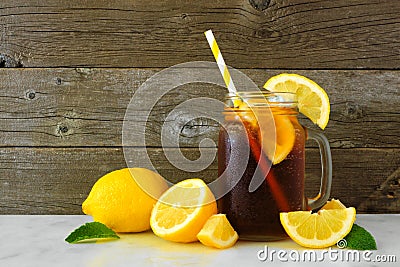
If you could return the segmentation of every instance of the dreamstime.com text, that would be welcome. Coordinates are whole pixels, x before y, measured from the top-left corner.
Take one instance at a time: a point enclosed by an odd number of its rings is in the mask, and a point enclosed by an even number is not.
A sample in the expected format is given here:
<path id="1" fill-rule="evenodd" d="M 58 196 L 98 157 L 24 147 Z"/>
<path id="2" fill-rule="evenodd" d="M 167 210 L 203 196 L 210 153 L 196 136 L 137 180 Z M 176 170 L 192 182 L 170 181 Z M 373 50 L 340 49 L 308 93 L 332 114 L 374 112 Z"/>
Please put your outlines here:
<path id="1" fill-rule="evenodd" d="M 376 254 L 376 251 L 365 250 L 365 251 L 352 250 L 338 249 L 333 249 L 331 248 L 323 250 L 282 250 L 270 249 L 266 244 L 263 249 L 259 250 L 257 253 L 257 257 L 259 261 L 266 262 L 276 262 L 274 261 L 283 262 L 322 262 L 326 261 L 337 262 L 370 262 L 375 263 L 377 262 L 382 263 L 386 262 L 389 263 L 397 261 L 396 255 L 382 255 Z"/>

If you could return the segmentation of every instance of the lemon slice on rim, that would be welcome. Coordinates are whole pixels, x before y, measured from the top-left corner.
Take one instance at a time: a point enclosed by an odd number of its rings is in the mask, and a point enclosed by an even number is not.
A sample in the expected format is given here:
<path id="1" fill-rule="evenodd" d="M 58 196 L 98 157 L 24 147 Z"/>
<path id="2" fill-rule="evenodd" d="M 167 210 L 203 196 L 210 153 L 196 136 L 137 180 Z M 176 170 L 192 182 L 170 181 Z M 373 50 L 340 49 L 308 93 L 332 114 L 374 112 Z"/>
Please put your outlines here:
<path id="1" fill-rule="evenodd" d="M 222 249 L 231 247 L 235 244 L 238 239 L 238 235 L 229 222 L 225 214 L 217 214 L 210 217 L 205 224 L 201 230 L 198 234 L 197 237 L 201 243 L 207 246 L 218 248 Z"/>
<path id="2" fill-rule="evenodd" d="M 280 213 L 280 221 L 286 232 L 291 238 L 294 241 L 301 246 L 311 248 L 325 248 L 333 245 L 343 238 L 350 232 L 355 220 L 356 210 L 352 207 L 348 208 L 342 209 L 320 209 L 317 213 L 313 213 L 310 211 L 301 211 Z"/>
<path id="3" fill-rule="evenodd" d="M 184 243 L 197 241 L 197 235 L 200 231 L 210 216 L 217 213 L 217 207 L 214 195 L 205 183 L 200 179 L 187 179 L 176 184 L 163 193 L 153 208 L 150 219 L 150 225 L 154 233 L 158 236 L 167 240 Z"/>
<path id="4" fill-rule="evenodd" d="M 289 92 L 297 94 L 299 111 L 310 119 L 314 123 L 318 125 L 321 129 L 325 128 L 329 120 L 330 108 L 330 104 L 328 96 L 324 90 L 316 83 L 310 79 L 300 75 L 283 73 L 272 77 L 265 83 L 263 87 L 268 90 L 274 92 Z"/>

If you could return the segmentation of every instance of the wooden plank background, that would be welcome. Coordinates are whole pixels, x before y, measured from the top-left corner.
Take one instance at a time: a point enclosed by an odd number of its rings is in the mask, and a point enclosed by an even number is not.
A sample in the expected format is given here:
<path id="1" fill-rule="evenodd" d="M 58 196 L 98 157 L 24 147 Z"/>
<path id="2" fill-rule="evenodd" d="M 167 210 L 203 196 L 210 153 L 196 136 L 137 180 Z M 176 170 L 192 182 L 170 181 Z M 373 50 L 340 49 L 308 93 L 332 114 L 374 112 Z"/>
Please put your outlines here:
<path id="1" fill-rule="evenodd" d="M 259 2 L 269 3 L 264 10 L 256 10 L 248 0 L 191 1 L 179 0 L 150 1 L 128 0 L 109 1 L 105 0 L 89 0 L 84 3 L 66 0 L 43 0 L 34 2 L 23 0 L 5 0 L 0 4 L 2 25 L 1 34 L 1 50 L 25 67 L 99 66 L 104 67 L 168 67 L 175 64 L 188 61 L 210 59 L 210 52 L 203 35 L 204 30 L 211 28 L 218 33 L 218 41 L 230 65 L 239 68 L 293 68 L 297 69 L 322 68 L 378 68 L 387 69 L 398 68 L 400 63 L 399 55 L 398 38 L 400 5 L 397 0 L 354 0 L 350 3 L 346 0 L 281 0 L 264 0 Z"/>
<path id="2" fill-rule="evenodd" d="M 332 147 L 334 171 L 332 196 L 358 208 L 359 212 L 382 213 L 400 213 L 399 187 L 400 143 L 400 43 L 400 6 L 397 0 L 372 1 L 288 0 L 282 1 L 252 0 L 190 1 L 178 0 L 156 1 L 88 1 L 82 2 L 42 0 L 38 1 L 4 0 L 0 4 L 0 214 L 81 214 L 80 205 L 96 180 L 109 171 L 126 166 L 121 147 L 122 122 L 127 105 L 139 86 L 147 79 L 162 69 L 178 63 L 196 60 L 213 60 L 203 33 L 206 29 L 213 28 L 227 63 L 241 70 L 261 86 L 270 76 L 283 72 L 299 73 L 316 81 L 326 89 L 331 101 L 331 119 L 325 131 Z M 160 130 L 170 108 L 194 96 L 213 96 L 221 101 L 225 92 L 223 88 L 206 84 L 192 84 L 178 88 L 163 100 L 168 106 L 158 105 L 158 112 L 151 114 L 146 133 L 146 143 L 150 156 L 160 173 L 173 182 L 195 175 L 210 181 L 216 177 L 216 161 L 206 171 L 190 174 L 175 169 L 167 160 L 160 146 Z M 219 127 L 214 121 L 200 120 L 176 129 L 170 135 L 179 135 L 183 152 L 190 158 L 198 157 L 198 143 L 204 138 L 216 139 Z M 318 153 L 314 144 L 310 142 L 308 152 L 307 178 L 308 194 L 316 193 L 319 173 Z M 313 127 L 307 120 L 302 119 L 305 125 Z M 136 150 L 144 149 L 133 143 Z"/>

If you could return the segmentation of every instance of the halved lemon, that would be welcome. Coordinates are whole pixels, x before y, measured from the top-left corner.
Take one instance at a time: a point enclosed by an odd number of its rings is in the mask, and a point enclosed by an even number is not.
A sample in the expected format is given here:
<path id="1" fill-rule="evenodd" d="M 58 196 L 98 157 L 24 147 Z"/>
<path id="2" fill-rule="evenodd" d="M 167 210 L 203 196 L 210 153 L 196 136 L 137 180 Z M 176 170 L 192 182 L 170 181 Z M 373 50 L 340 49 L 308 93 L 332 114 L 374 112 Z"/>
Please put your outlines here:
<path id="1" fill-rule="evenodd" d="M 187 179 L 176 184 L 170 188 L 159 198 L 152 211 L 150 219 L 150 225 L 154 233 L 158 236 L 167 240 L 184 243 L 197 241 L 197 235 L 200 231 L 210 216 L 217 213 L 217 207 L 214 195 L 205 183 L 200 179 Z"/>
<path id="2" fill-rule="evenodd" d="M 297 94 L 299 111 L 310 119 L 314 123 L 318 125 L 321 129 L 325 128 L 329 120 L 330 108 L 330 104 L 328 96 L 324 90 L 316 83 L 310 79 L 300 75 L 283 73 L 272 77 L 265 83 L 263 87 L 268 90 L 274 92 L 291 92 Z"/>
<path id="3" fill-rule="evenodd" d="M 211 216 L 207 221 L 201 230 L 198 234 L 197 237 L 201 243 L 207 246 L 213 247 L 221 249 L 232 247 L 238 239 L 238 235 L 229 222 L 225 214 L 217 214 Z"/>
<path id="4" fill-rule="evenodd" d="M 329 247 L 335 244 L 349 233 L 355 220 L 356 211 L 354 207 L 342 209 L 320 209 L 317 213 L 313 213 L 310 211 L 298 211 L 294 212 L 280 213 L 280 221 L 286 232 L 296 243 L 304 247 L 313 248 L 324 248 Z"/>

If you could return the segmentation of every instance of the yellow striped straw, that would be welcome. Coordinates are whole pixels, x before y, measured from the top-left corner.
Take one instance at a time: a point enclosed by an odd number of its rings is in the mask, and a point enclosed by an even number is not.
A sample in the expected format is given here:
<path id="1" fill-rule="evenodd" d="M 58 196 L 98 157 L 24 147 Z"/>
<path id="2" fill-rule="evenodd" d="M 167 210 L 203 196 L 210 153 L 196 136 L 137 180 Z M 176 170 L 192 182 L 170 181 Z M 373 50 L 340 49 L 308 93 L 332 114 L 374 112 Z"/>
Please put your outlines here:
<path id="1" fill-rule="evenodd" d="M 222 76 L 223 76 L 224 81 L 230 93 L 235 93 L 236 95 L 237 91 L 234 85 L 230 74 L 223 58 L 220 50 L 217 43 L 212 31 L 213 30 L 209 30 L 205 32 L 204 32 L 215 59 L 217 63 Z"/>

